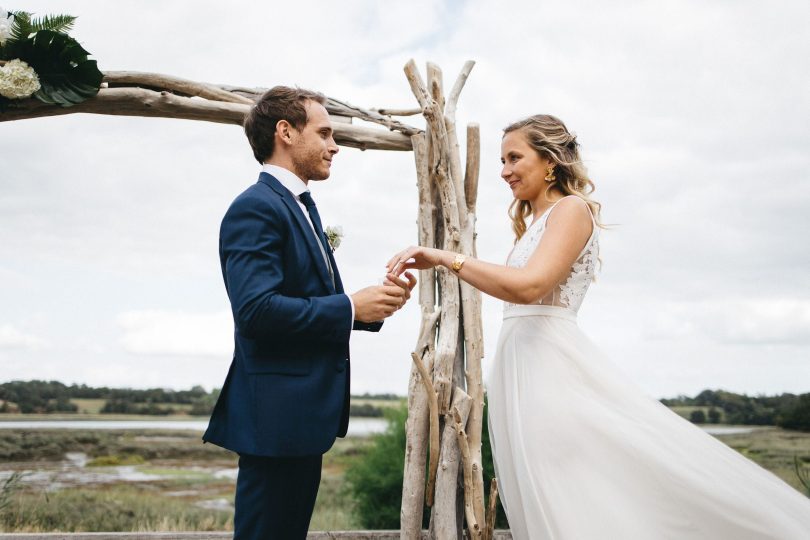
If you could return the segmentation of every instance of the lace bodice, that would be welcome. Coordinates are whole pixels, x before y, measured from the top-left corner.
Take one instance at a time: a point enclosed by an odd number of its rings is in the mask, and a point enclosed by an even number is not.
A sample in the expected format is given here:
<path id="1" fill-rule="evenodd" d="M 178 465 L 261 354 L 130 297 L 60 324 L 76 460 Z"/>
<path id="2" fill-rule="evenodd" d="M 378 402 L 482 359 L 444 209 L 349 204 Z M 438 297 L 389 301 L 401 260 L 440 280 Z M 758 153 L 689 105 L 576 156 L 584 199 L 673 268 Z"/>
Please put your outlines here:
<path id="1" fill-rule="evenodd" d="M 598 230 L 594 221 L 593 231 L 577 259 L 574 263 L 568 276 L 555 287 L 549 295 L 533 303 L 537 305 L 546 305 L 562 307 L 576 313 L 580 307 L 590 284 L 593 280 L 599 251 Z M 524 267 L 537 248 L 545 230 L 548 217 L 556 204 L 556 202 L 528 228 L 526 232 L 515 245 L 507 260 L 507 266 L 518 268 Z M 505 303 L 505 309 L 516 304 Z"/>

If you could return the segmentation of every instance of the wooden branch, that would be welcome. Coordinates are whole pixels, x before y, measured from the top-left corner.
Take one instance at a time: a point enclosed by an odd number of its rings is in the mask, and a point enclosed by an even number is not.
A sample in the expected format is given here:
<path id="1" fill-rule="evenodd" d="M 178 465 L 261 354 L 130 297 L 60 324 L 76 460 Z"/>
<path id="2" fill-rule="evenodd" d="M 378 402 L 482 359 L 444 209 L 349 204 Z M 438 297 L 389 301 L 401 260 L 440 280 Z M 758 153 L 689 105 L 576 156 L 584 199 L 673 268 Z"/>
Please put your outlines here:
<path id="1" fill-rule="evenodd" d="M 431 62 L 427 62 L 426 70 L 427 78 L 427 88 L 431 96 L 438 106 L 439 112 L 443 113 L 445 106 L 445 100 L 443 92 L 443 78 L 442 71 L 439 66 Z"/>
<path id="2" fill-rule="evenodd" d="M 436 394 L 429 394 L 418 365 L 414 363 L 411 370 L 408 399 L 408 416 L 406 422 L 406 449 L 404 463 L 402 501 L 400 519 L 401 540 L 415 540 L 421 537 L 422 518 L 425 501 L 425 475 L 430 424 L 430 405 Z M 417 349 L 425 351 L 423 358 L 427 373 L 429 374 L 433 356 L 433 349 L 424 343 L 435 339 L 435 326 L 438 316 L 438 309 L 434 315 L 423 319 L 422 328 Z"/>
<path id="3" fill-rule="evenodd" d="M 456 108 L 458 99 L 462 89 L 474 65 L 474 61 L 467 61 L 464 66 L 455 83 L 445 107 L 443 119 L 447 133 L 448 159 L 450 172 L 458 203 L 463 206 L 459 210 L 459 214 L 461 225 L 465 225 L 467 218 L 467 206 L 465 205 L 464 178 L 462 177 L 459 145 L 456 130 Z"/>
<path id="4" fill-rule="evenodd" d="M 334 98 L 327 97 L 326 109 L 331 114 L 353 117 L 386 126 L 389 130 L 398 131 L 406 135 L 411 135 L 422 132 L 422 130 L 391 118 L 391 116 L 402 116 L 406 114 L 392 114 L 396 112 L 408 112 L 395 109 L 381 109 L 388 112 L 384 114 L 377 109 L 364 109 Z M 268 88 L 251 88 L 239 86 L 223 85 L 216 85 L 221 89 L 250 99 L 255 102 Z M 420 110 L 412 114 L 420 114 Z"/>
<path id="5" fill-rule="evenodd" d="M 130 71 L 110 71 L 104 73 L 104 82 L 107 82 L 110 88 L 117 87 L 138 87 L 160 91 L 167 90 L 183 96 L 197 96 L 211 100 L 238 103 L 251 105 L 255 102 L 251 99 L 222 89 L 214 85 L 192 81 L 168 75 Z"/>
<path id="6" fill-rule="evenodd" d="M 411 354 L 414 363 L 418 369 L 428 395 L 430 411 L 430 448 L 429 471 L 426 492 L 426 504 L 432 507 L 434 500 L 434 492 L 437 469 L 438 465 L 439 447 L 439 429 L 438 406 L 436 394 L 429 374 L 416 352 Z"/>
<path id="7" fill-rule="evenodd" d="M 445 109 L 445 114 L 449 114 L 455 121 L 455 113 L 458 100 L 461 92 L 471 71 L 475 64 L 475 62 L 469 59 L 464 65 L 455 83 L 447 100 L 447 103 Z"/>
<path id="8" fill-rule="evenodd" d="M 436 185 L 441 196 L 442 212 L 445 228 L 450 232 L 444 236 L 444 249 L 458 251 L 460 237 L 458 212 L 459 208 L 455 201 L 455 192 L 447 174 L 446 132 L 444 128 L 443 116 L 439 113 L 437 101 L 429 95 L 414 63 L 411 59 L 405 67 L 405 72 L 415 96 L 419 102 L 425 104 L 424 113 L 428 123 L 430 166 L 431 182 Z M 439 340 L 436 350 L 436 366 L 434 370 L 434 384 L 438 393 L 441 414 L 445 414 L 450 405 L 452 372 L 459 329 L 459 318 L 458 279 L 441 268 L 438 273 L 442 297 L 441 302 L 442 314 L 440 324 Z"/>
<path id="9" fill-rule="evenodd" d="M 467 390 L 473 401 L 467 426 L 473 478 L 476 487 L 475 491 L 474 508 L 479 523 L 483 523 L 485 515 L 483 493 L 482 439 L 484 396 L 482 367 L 483 349 L 483 341 L 481 311 L 481 292 L 465 282 L 461 280 L 460 289 L 465 339 Z M 470 214 L 470 218 L 464 236 L 466 250 L 471 245 L 474 226 L 474 214 Z"/>
<path id="10" fill-rule="evenodd" d="M 423 80 L 413 59 L 411 59 L 405 64 L 404 71 L 407 79 L 411 88 L 412 92 L 415 95 L 424 115 L 426 109 L 431 105 L 431 97 Z"/>
<path id="11" fill-rule="evenodd" d="M 0 122 L 78 113 L 130 116 L 174 118 L 240 125 L 249 109 L 249 105 L 238 103 L 215 101 L 197 97 L 193 98 L 181 96 L 166 91 L 160 92 L 138 88 L 102 88 L 95 97 L 70 107 L 64 107 L 46 104 L 34 99 L 19 100 L 13 107 L 0 114 Z M 335 140 L 339 145 L 364 149 L 397 150 L 412 150 L 410 138 L 400 133 L 371 129 L 343 123 L 335 123 L 333 127 Z"/>
<path id="12" fill-rule="evenodd" d="M 433 512 L 433 531 L 435 540 L 458 540 L 456 515 L 457 501 L 457 484 L 460 461 L 460 452 L 454 418 L 449 413 L 444 420 L 444 427 L 441 440 L 440 465 L 437 474 L 435 504 Z M 462 423 L 465 423 L 473 400 L 459 387 L 454 387 L 451 409 L 460 413 Z"/>
<path id="13" fill-rule="evenodd" d="M 422 110 L 420 109 L 404 109 L 382 108 L 377 109 L 371 109 L 384 116 L 411 116 L 421 114 Z"/>
<path id="14" fill-rule="evenodd" d="M 444 217 L 451 236 L 455 245 L 444 249 L 455 250 L 460 239 L 460 228 L 462 223 L 466 222 L 466 205 L 456 205 L 456 200 L 465 201 L 463 194 L 459 194 L 450 178 L 449 165 L 451 160 L 446 127 L 443 113 L 438 103 L 432 97 L 422 81 L 414 61 L 410 60 L 406 65 L 404 69 L 413 93 L 423 108 L 423 114 L 430 128 L 430 144 L 434 146 L 434 152 L 437 162 L 431 162 L 431 173 L 437 175 L 436 182 L 441 192 Z M 445 177 L 450 180 L 445 182 Z"/>
<path id="15" fill-rule="evenodd" d="M 330 114 L 337 114 L 354 117 L 386 126 L 390 131 L 398 131 L 406 135 L 411 136 L 423 131 L 398 121 L 372 110 L 367 110 L 333 98 L 328 98 L 327 109 Z"/>
<path id="16" fill-rule="evenodd" d="M 427 141 L 424 133 L 412 136 L 411 140 L 414 154 L 417 176 L 417 185 L 419 198 L 418 217 L 417 221 L 418 227 L 418 241 L 420 246 L 434 247 L 434 226 L 433 215 L 434 207 L 431 195 Z M 424 311 L 431 311 L 435 305 L 436 283 L 436 272 L 435 268 L 419 271 L 419 303 Z"/>
<path id="17" fill-rule="evenodd" d="M 458 444 L 461 451 L 463 470 L 464 474 L 465 514 L 468 533 L 471 538 L 480 538 L 481 534 L 481 529 L 474 510 L 475 484 L 473 480 L 473 472 L 468 441 L 461 415 L 459 410 L 455 408 L 452 411 L 458 440 Z"/>
<path id="18" fill-rule="evenodd" d="M 466 158 L 466 167 L 464 179 L 464 189 L 468 213 L 474 214 L 476 206 L 480 166 L 480 128 L 478 123 L 470 123 L 467 127 Z"/>
<path id="19" fill-rule="evenodd" d="M 497 509 L 497 501 L 498 495 L 497 478 L 492 478 L 490 485 L 489 502 L 485 528 L 483 534 L 483 540 L 493 540 Z"/>

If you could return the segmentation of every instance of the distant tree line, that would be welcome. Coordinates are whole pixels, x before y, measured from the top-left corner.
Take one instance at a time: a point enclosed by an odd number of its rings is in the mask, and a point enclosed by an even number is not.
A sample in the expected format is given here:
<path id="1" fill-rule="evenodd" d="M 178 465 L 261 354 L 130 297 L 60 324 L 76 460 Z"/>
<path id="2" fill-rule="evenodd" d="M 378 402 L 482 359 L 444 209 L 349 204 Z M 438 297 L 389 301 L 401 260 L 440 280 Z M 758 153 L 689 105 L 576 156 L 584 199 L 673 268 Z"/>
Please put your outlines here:
<path id="1" fill-rule="evenodd" d="M 13 381 L 0 384 L 0 412 L 43 413 L 63 412 L 72 413 L 78 412 L 78 406 L 70 399 L 104 399 L 106 404 L 101 408 L 100 413 L 168 415 L 180 411 L 171 405 L 191 405 L 183 408 L 190 415 L 209 415 L 219 394 L 219 389 L 209 392 L 200 386 L 195 386 L 189 390 L 175 390 L 159 388 L 140 390 L 136 389 L 100 387 L 90 387 L 86 385 L 69 385 L 56 381 L 31 380 L 33 381 Z"/>
<path id="2" fill-rule="evenodd" d="M 31 380 L 33 381 L 13 381 L 0 384 L 0 413 L 18 412 L 23 413 L 78 413 L 79 407 L 70 399 L 100 399 L 106 401 L 99 411 L 102 414 L 165 415 L 181 413 L 197 416 L 210 416 L 220 392 L 218 388 L 209 393 L 202 386 L 195 386 L 188 390 L 174 390 L 161 388 L 143 389 L 92 387 L 85 385 L 69 385 L 56 381 Z M 351 416 L 382 417 L 383 412 L 381 408 L 368 403 L 351 405 Z M 381 400 L 396 400 L 402 398 L 393 394 L 364 394 L 358 398 Z"/>
<path id="3" fill-rule="evenodd" d="M 662 403 L 670 407 L 685 406 L 707 408 L 707 412 L 695 410 L 690 413 L 690 420 L 696 423 L 718 423 L 721 419 L 726 424 L 757 425 L 775 425 L 786 429 L 810 431 L 810 393 L 796 394 L 785 393 L 775 396 L 759 396 L 753 397 L 720 390 L 704 390 L 695 397 L 681 396 L 670 399 L 661 399 Z"/>
<path id="4" fill-rule="evenodd" d="M 202 386 L 195 386 L 188 390 L 175 390 L 162 388 L 140 389 L 97 387 L 82 385 L 69 385 L 56 381 L 13 381 L 0 384 L 0 412 L 43 413 L 77 413 L 79 408 L 71 399 L 103 399 L 105 403 L 99 412 L 106 414 L 167 415 L 177 413 L 205 416 L 210 414 L 219 395 L 219 388 L 208 393 Z M 798 394 L 785 393 L 774 396 L 749 396 L 721 390 L 704 390 L 695 397 L 681 396 L 660 401 L 670 407 L 696 407 L 689 414 L 690 420 L 696 423 L 717 423 L 751 425 L 774 425 L 793 430 L 810 431 L 810 393 Z M 351 408 L 351 416 L 382 417 L 382 408 L 371 403 L 354 403 Z M 353 397 L 365 400 L 399 400 L 403 398 L 394 394 L 366 394 Z"/>

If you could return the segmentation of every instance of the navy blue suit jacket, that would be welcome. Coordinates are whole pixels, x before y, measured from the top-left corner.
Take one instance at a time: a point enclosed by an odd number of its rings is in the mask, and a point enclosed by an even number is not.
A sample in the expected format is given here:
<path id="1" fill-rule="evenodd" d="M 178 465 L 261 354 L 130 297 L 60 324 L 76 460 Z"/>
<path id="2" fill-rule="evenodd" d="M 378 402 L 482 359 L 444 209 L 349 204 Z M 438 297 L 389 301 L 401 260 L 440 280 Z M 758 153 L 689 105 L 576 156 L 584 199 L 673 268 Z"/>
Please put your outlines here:
<path id="1" fill-rule="evenodd" d="M 350 300 L 345 294 L 331 250 L 326 250 L 334 271 L 334 286 L 310 225 L 292 193 L 271 175 L 263 172 L 256 183 L 235 199 L 222 221 L 220 232 L 220 262 L 235 324 L 235 352 L 230 368 L 203 439 L 238 453 L 273 457 L 323 454 L 332 446 L 336 437 L 345 435 L 348 427 L 350 387 L 349 342 L 351 329 L 378 331 L 382 323 L 352 323 Z"/>

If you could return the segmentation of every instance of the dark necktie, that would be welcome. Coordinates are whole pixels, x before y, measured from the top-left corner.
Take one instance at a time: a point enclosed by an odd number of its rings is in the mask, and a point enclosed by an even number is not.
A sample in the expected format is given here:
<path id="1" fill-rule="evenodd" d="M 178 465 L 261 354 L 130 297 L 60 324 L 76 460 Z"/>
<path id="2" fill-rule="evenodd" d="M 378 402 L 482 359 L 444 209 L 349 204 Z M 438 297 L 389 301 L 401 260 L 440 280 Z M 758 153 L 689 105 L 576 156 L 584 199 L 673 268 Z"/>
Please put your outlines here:
<path id="1" fill-rule="evenodd" d="M 316 235 L 323 249 L 323 253 L 328 270 L 334 284 L 334 275 L 327 254 L 327 250 L 331 250 L 331 247 L 326 239 L 318 211 L 314 200 L 309 191 L 304 191 L 298 196 L 299 200 L 303 203 L 307 210 L 309 215 Z"/>

